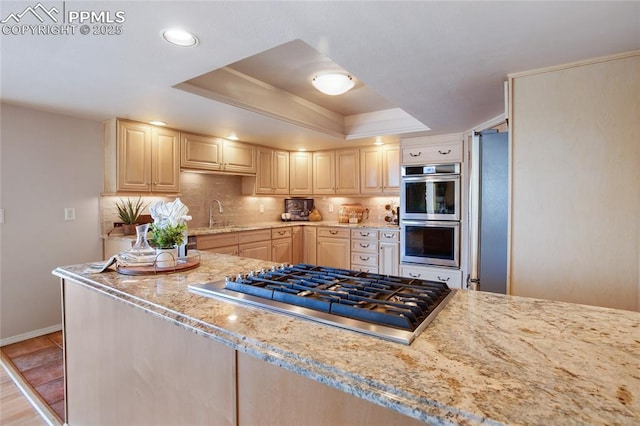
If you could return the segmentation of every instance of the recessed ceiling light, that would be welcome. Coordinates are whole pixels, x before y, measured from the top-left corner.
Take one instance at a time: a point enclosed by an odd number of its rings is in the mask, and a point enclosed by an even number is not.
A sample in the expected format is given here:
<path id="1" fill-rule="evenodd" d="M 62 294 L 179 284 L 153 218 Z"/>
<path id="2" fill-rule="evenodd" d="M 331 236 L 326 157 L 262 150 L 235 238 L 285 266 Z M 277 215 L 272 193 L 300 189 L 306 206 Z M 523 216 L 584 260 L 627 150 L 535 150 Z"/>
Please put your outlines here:
<path id="1" fill-rule="evenodd" d="M 384 144 L 381 137 L 376 137 L 374 144 L 375 145 L 382 145 Z"/>
<path id="2" fill-rule="evenodd" d="M 300 152 L 305 152 L 306 150 L 306 148 L 298 148 L 297 151 Z"/>
<path id="3" fill-rule="evenodd" d="M 162 37 L 167 41 L 172 44 L 184 47 L 189 47 L 194 46 L 198 44 L 198 40 L 195 35 L 189 32 L 183 30 L 177 29 L 169 29 L 162 32 Z"/>
<path id="4" fill-rule="evenodd" d="M 238 136 L 233 132 L 231 133 L 227 136 L 227 139 L 236 141 L 239 140 Z"/>
<path id="5" fill-rule="evenodd" d="M 355 83 L 351 75 L 344 73 L 328 73 L 315 76 L 312 80 L 312 83 L 316 89 L 325 94 L 333 96 L 342 94 L 354 87 Z"/>
<path id="6" fill-rule="evenodd" d="M 166 126 L 167 124 L 166 122 L 155 120 L 151 121 L 149 121 L 149 124 L 160 126 Z"/>

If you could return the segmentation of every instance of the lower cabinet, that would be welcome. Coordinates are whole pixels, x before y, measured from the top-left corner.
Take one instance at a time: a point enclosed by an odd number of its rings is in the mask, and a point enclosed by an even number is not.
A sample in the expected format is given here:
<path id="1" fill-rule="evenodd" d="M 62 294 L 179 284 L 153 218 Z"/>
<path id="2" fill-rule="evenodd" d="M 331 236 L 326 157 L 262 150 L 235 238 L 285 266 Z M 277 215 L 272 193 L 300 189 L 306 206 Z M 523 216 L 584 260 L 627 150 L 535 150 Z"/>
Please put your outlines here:
<path id="1" fill-rule="evenodd" d="M 442 282 L 447 284 L 451 288 L 462 288 L 462 271 L 458 269 L 454 269 L 413 265 L 406 265 L 404 264 L 400 266 L 400 275 L 405 277 Z"/>
<path id="2" fill-rule="evenodd" d="M 351 264 L 350 247 L 350 229 L 335 227 L 320 227 L 317 231 L 317 265 L 345 269 L 350 269 Z"/>
<path id="3" fill-rule="evenodd" d="M 271 229 L 271 261 L 281 263 L 291 264 L 293 259 L 292 240 L 292 228 L 289 227 L 285 228 Z"/>
<path id="4" fill-rule="evenodd" d="M 230 232 L 228 233 L 223 233 L 198 236 L 196 238 L 196 249 L 201 250 L 206 250 L 215 253 L 233 255 L 238 256 L 238 232 Z"/>
<path id="5" fill-rule="evenodd" d="M 317 228 L 314 226 L 303 226 L 303 262 L 309 264 L 317 264 Z"/>
<path id="6" fill-rule="evenodd" d="M 291 264 L 298 264 L 304 262 L 304 241 L 303 226 L 294 226 L 291 228 L 292 240 L 292 257 Z M 314 246 L 315 244 L 315 237 L 314 239 Z"/>
<path id="7" fill-rule="evenodd" d="M 366 229 L 353 229 L 351 232 L 351 269 L 359 271 L 374 273 L 378 273 L 378 231 Z"/>
<path id="8" fill-rule="evenodd" d="M 378 269 L 380 274 L 397 276 L 400 275 L 399 267 L 400 265 L 400 244 L 399 240 L 400 232 L 397 230 L 381 230 L 379 233 L 379 254 Z"/>

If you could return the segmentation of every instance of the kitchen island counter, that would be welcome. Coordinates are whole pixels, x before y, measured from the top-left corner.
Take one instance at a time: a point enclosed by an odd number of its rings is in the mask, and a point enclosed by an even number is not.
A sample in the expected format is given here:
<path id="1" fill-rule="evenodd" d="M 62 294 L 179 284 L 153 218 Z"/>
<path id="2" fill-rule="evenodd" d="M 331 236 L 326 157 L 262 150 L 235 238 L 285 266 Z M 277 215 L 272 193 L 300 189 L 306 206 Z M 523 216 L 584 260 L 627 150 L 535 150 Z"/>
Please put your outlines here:
<path id="1" fill-rule="evenodd" d="M 185 273 L 130 277 L 113 271 L 91 275 L 85 265 L 59 267 L 53 273 L 65 281 L 127 304 L 232 348 L 347 393 L 428 423 L 489 424 L 633 424 L 640 420 L 640 313 L 565 303 L 476 292 L 458 291 L 427 329 L 409 346 L 261 309 L 197 295 L 188 291 L 188 285 L 219 280 L 226 276 L 270 266 L 270 262 L 202 252 L 201 266 Z"/>

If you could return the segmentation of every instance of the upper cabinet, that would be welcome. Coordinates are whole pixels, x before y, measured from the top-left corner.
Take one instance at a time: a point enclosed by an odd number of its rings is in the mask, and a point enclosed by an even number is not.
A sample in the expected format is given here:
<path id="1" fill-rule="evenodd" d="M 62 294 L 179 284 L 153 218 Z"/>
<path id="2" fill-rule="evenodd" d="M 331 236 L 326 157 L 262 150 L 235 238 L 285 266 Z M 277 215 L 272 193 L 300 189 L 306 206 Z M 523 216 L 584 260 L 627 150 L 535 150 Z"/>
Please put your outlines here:
<path id="1" fill-rule="evenodd" d="M 108 193 L 121 192 L 141 192 L 174 193 L 179 192 L 180 135 L 178 131 L 125 120 L 113 119 L 105 122 L 104 157 L 105 167 L 104 191 Z"/>
<path id="2" fill-rule="evenodd" d="M 230 141 L 221 138 L 183 133 L 181 139 L 181 157 L 180 164 L 183 169 L 229 172 L 240 174 L 256 174 L 256 147 L 252 145 L 240 142 Z"/>
<path id="3" fill-rule="evenodd" d="M 389 145 L 375 146 L 360 149 L 360 193 L 365 194 L 378 195 L 385 194 L 394 195 L 399 193 L 400 187 L 400 160 L 399 155 L 400 151 L 399 144 L 393 144 Z"/>
<path id="4" fill-rule="evenodd" d="M 454 163 L 463 162 L 463 139 L 461 134 L 452 134 L 448 135 L 431 136 L 402 139 L 402 164 L 431 164 Z"/>
<path id="5" fill-rule="evenodd" d="M 289 153 L 285 151 L 274 150 L 269 148 L 257 147 L 257 161 L 256 184 L 255 192 L 258 194 L 289 194 Z"/>
<path id="6" fill-rule="evenodd" d="M 359 167 L 359 149 L 345 149 L 334 151 L 322 151 L 313 153 L 313 194 L 357 194 L 360 192 Z"/>
<path id="7" fill-rule="evenodd" d="M 306 152 L 292 152 L 290 155 L 289 180 L 290 186 L 290 195 L 307 195 L 313 193 L 313 157 L 312 153 Z"/>

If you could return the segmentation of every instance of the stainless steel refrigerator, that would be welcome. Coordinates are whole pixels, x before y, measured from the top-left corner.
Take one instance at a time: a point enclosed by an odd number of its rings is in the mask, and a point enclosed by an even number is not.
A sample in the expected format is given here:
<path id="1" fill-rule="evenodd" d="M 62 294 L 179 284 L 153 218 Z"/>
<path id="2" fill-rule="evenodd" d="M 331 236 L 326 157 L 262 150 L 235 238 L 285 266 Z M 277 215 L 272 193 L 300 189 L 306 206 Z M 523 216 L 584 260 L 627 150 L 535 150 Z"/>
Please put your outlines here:
<path id="1" fill-rule="evenodd" d="M 473 136 L 471 154 L 470 187 L 469 191 L 470 199 L 470 271 L 467 284 L 470 289 L 506 294 L 507 276 L 507 242 L 508 220 L 508 133 L 491 130 L 477 133 Z"/>

